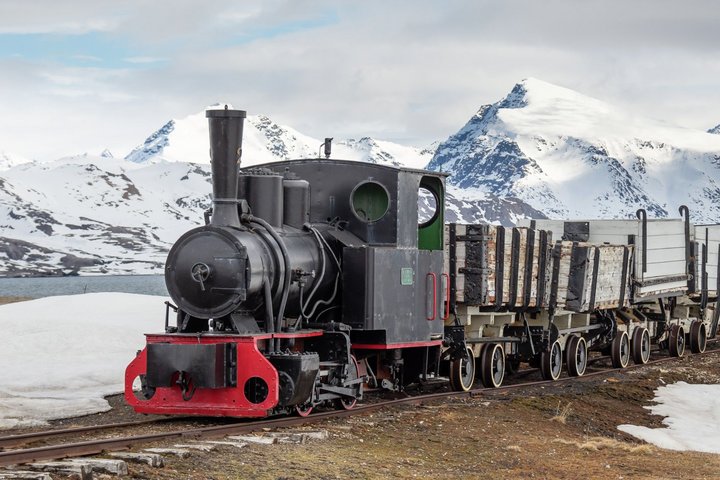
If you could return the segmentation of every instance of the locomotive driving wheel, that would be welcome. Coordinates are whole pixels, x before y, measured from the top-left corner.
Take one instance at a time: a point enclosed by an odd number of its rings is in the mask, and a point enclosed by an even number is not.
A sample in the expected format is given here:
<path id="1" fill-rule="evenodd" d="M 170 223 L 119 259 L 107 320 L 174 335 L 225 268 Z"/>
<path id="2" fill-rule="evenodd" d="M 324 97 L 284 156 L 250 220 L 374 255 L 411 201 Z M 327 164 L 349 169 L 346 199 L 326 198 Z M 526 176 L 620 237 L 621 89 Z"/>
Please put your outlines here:
<path id="1" fill-rule="evenodd" d="M 611 344 L 611 359 L 613 368 L 624 368 L 628 365 L 630 357 L 630 345 L 628 333 L 625 331 L 617 333 Z"/>
<path id="2" fill-rule="evenodd" d="M 301 417 L 305 417 L 309 416 L 313 409 L 313 408 L 312 404 L 308 402 L 308 403 L 301 405 L 296 405 L 295 408 L 296 413 Z"/>
<path id="3" fill-rule="evenodd" d="M 484 346 L 481 355 L 481 367 L 480 371 L 482 384 L 487 388 L 495 388 L 500 387 L 503 381 L 505 372 L 505 357 L 504 350 L 501 344 L 495 343 L 490 343 Z"/>
<path id="4" fill-rule="evenodd" d="M 460 357 L 451 361 L 450 368 L 450 380 L 451 388 L 456 391 L 469 391 L 472 387 L 475 375 L 475 358 L 471 347 L 467 347 Z"/>
<path id="5" fill-rule="evenodd" d="M 698 320 L 691 322 L 689 340 L 692 353 L 702 353 L 705 351 L 707 343 L 707 331 L 705 323 Z"/>
<path id="6" fill-rule="evenodd" d="M 541 353 L 540 366 L 542 377 L 545 380 L 557 380 L 560 376 L 562 368 L 562 349 L 559 342 L 557 340 L 551 344 L 548 350 Z"/>
<path id="7" fill-rule="evenodd" d="M 587 345 L 586 340 L 582 337 L 574 335 L 570 337 L 566 346 L 566 362 L 569 376 L 582 376 L 585 372 L 587 365 L 588 358 L 587 353 Z"/>
<path id="8" fill-rule="evenodd" d="M 632 340 L 632 348 L 631 348 L 633 359 L 635 364 L 645 364 L 649 361 L 650 355 L 650 336 L 647 328 L 641 327 L 643 328 L 635 328 Z"/>
<path id="9" fill-rule="evenodd" d="M 672 325 L 669 336 L 668 343 L 668 347 L 670 355 L 676 357 L 682 357 L 684 353 L 685 349 L 685 334 L 684 330 L 682 326 L 675 324 L 677 325 Z"/>

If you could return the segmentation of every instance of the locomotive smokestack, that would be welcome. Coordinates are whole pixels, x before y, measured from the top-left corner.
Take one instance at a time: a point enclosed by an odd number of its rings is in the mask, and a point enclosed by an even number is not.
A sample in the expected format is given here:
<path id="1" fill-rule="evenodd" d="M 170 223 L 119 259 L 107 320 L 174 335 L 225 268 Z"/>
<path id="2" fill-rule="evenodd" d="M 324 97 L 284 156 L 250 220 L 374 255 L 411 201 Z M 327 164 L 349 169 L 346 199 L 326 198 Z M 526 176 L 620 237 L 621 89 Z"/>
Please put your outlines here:
<path id="1" fill-rule="evenodd" d="M 238 172 L 241 158 L 243 129 L 246 112 L 241 110 L 229 110 L 226 104 L 225 110 L 206 110 L 209 126 L 210 149 L 213 192 L 213 212 L 211 224 L 216 225 L 240 225 L 237 206 L 237 188 Z"/>

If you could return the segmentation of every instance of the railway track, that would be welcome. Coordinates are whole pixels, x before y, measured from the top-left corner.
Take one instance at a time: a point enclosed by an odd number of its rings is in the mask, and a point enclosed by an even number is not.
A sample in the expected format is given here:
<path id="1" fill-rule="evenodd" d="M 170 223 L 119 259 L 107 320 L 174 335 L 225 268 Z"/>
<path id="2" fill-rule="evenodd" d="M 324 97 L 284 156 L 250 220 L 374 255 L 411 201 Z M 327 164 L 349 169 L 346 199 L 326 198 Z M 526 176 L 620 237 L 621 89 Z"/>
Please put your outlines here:
<path id="1" fill-rule="evenodd" d="M 564 376 L 557 380 L 524 381 L 504 385 L 498 388 L 479 388 L 464 392 L 440 392 L 424 394 L 360 405 L 351 410 L 322 411 L 314 413 L 308 417 L 288 417 L 250 421 L 239 421 L 234 423 L 201 427 L 138 435 L 123 436 L 52 445 L 13 449 L 0 451 L 0 466 L 6 466 L 41 461 L 100 454 L 105 452 L 127 449 L 138 445 L 167 440 L 209 439 L 241 434 L 246 434 L 269 428 L 279 428 L 316 423 L 326 420 L 362 414 L 393 406 L 424 403 L 449 398 L 472 397 L 490 393 L 530 387 L 561 384 L 570 381 L 581 381 L 585 379 L 673 361 L 679 359 L 675 357 L 661 357 L 650 361 L 643 365 L 630 365 L 623 369 L 601 369 L 586 373 L 581 377 Z M 0 449 L 37 442 L 60 437 L 103 432 L 120 429 L 127 429 L 165 422 L 177 419 L 158 419 L 44 431 L 0 437 Z M 720 353 L 720 346 L 716 341 L 712 341 L 713 349 L 709 349 L 701 355 Z"/>

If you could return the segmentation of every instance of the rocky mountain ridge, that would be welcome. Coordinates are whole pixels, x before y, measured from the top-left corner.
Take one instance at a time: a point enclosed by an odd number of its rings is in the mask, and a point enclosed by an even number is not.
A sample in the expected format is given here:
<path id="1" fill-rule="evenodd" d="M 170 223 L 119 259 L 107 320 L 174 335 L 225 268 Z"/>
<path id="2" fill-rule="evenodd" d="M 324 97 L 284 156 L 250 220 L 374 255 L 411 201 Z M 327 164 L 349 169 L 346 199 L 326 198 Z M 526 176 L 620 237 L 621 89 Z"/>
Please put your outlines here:
<path id="1" fill-rule="evenodd" d="M 652 217 L 676 216 L 678 205 L 688 205 L 695 222 L 720 222 L 720 137 L 709 133 L 670 126 L 665 123 L 639 117 L 622 109 L 572 91 L 534 79 L 529 79 L 517 84 L 505 98 L 496 103 L 482 106 L 459 131 L 440 144 L 428 168 L 451 173 L 449 183 L 462 191 L 465 198 L 491 194 L 501 198 L 514 197 L 553 218 L 632 218 L 638 208 L 645 208 Z"/>
<path id="2" fill-rule="evenodd" d="M 489 222 L 513 225 L 521 218 L 557 217 L 562 218 L 629 217 L 641 206 L 656 218 L 676 215 L 678 205 L 687 204 L 695 221 L 713 223 L 720 221 L 720 136 L 706 132 L 683 129 L 646 119 L 581 94 L 534 79 L 519 82 L 504 99 L 481 107 L 457 133 L 426 148 L 409 147 L 367 137 L 334 140 L 332 157 L 414 168 L 428 168 L 449 173 L 445 220 L 468 223 Z M 162 273 L 167 250 L 182 233 L 202 222 L 203 212 L 210 204 L 210 175 L 205 111 L 166 122 L 123 158 L 116 158 L 108 150 L 96 156 L 85 154 L 46 163 L 31 162 L 15 154 L 0 153 L 0 275 L 103 273 Z M 244 131 L 243 166 L 296 158 L 317 157 L 321 141 L 259 115 L 248 117 Z"/>

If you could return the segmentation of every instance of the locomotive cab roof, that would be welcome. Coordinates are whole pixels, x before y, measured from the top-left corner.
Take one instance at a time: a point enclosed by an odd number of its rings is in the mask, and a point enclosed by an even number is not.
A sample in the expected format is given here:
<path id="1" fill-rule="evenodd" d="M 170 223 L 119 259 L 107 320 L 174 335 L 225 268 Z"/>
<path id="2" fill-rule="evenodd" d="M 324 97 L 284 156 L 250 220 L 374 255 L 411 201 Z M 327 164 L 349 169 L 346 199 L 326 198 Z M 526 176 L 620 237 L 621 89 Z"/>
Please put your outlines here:
<path id="1" fill-rule="evenodd" d="M 307 163 L 314 164 L 324 164 L 341 166 L 344 165 L 353 165 L 360 164 L 381 170 L 388 170 L 435 176 L 444 178 L 450 176 L 450 173 L 391 165 L 366 162 L 359 160 L 355 160 L 316 158 L 301 158 L 253 165 L 245 167 L 241 167 L 241 171 L 263 168 L 277 171 L 277 166 L 285 166 L 291 164 L 303 164 Z"/>

